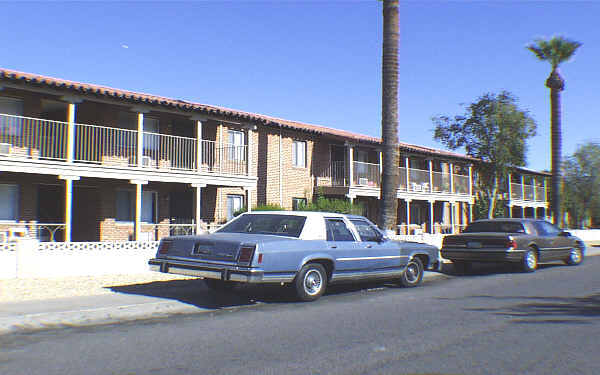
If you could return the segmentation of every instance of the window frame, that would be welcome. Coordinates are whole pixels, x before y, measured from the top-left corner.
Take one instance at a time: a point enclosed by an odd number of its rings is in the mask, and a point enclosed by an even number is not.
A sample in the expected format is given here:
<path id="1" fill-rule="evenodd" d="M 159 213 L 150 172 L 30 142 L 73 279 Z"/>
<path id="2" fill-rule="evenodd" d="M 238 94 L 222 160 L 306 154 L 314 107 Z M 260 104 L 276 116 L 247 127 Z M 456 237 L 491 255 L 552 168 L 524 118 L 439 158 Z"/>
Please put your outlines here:
<path id="1" fill-rule="evenodd" d="M 116 189 L 115 198 L 115 222 L 118 224 L 130 224 L 135 222 L 135 190 L 129 189 Z M 158 192 L 151 190 L 142 190 L 142 213 L 140 222 L 147 224 L 157 224 L 158 220 Z M 126 220 L 122 220 L 119 216 L 119 207 L 118 194 L 121 193 L 126 193 L 129 200 L 129 207 L 130 215 L 131 219 Z M 151 194 L 151 217 L 151 221 L 144 221 L 144 194 Z"/>
<path id="2" fill-rule="evenodd" d="M 292 200 L 292 210 L 294 211 L 298 211 L 300 206 L 299 207 L 299 203 L 302 203 L 303 206 L 306 206 L 308 202 L 307 203 L 307 198 L 299 197 L 301 198 L 293 197 Z"/>
<path id="3" fill-rule="evenodd" d="M 227 144 L 229 149 L 228 152 L 228 156 L 229 160 L 236 161 L 246 161 L 246 156 L 244 150 L 244 146 L 246 146 L 246 137 L 245 132 L 235 129 L 228 129 L 227 132 L 228 141 Z M 241 141 L 238 145 L 238 138 Z"/>
<path id="4" fill-rule="evenodd" d="M 307 141 L 299 140 L 293 140 L 292 147 L 292 165 L 297 168 L 307 168 L 307 145 L 308 147 Z M 303 155 L 299 155 L 300 150 L 302 150 L 302 154 Z M 302 160 L 298 160 L 300 156 L 302 157 Z"/>
<path id="5" fill-rule="evenodd" d="M 8 199 L 14 203 L 13 208 L 13 218 L 4 217 L 0 217 L 0 222 L 14 222 L 18 221 L 20 209 L 19 205 L 20 201 L 20 186 L 17 184 L 10 184 L 2 183 L 0 186 L 5 186 L 10 189 L 6 190 L 8 191 L 13 190 L 14 194 L 13 197 L 8 196 Z"/>
<path id="6" fill-rule="evenodd" d="M 226 201 L 226 208 L 227 212 L 226 215 L 227 221 L 228 221 L 234 218 L 234 213 L 240 209 L 243 209 L 245 201 L 244 196 L 245 195 L 237 194 L 227 194 Z M 230 207 L 230 197 L 231 199 L 235 198 L 239 198 L 241 203 L 240 208 L 236 210 L 234 207 Z"/>
<path id="7" fill-rule="evenodd" d="M 354 233 L 347 223 L 343 218 L 339 217 L 325 217 L 326 233 L 326 241 L 331 242 L 356 242 L 358 241 Z M 336 239 L 334 233 L 333 233 L 329 224 L 331 222 L 341 222 L 350 234 L 353 239 Z"/>

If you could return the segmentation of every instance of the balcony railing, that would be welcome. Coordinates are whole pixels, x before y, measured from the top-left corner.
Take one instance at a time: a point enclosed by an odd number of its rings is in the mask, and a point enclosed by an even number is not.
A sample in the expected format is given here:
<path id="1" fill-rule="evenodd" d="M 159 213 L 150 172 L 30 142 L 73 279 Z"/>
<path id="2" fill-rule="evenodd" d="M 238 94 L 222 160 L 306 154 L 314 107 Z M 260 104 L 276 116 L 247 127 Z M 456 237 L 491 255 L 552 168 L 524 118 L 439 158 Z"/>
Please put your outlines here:
<path id="1" fill-rule="evenodd" d="M 331 164 L 331 168 L 330 175 L 331 173 L 332 186 L 348 186 L 347 174 L 346 167 L 346 163 L 343 161 L 333 161 Z"/>
<path id="2" fill-rule="evenodd" d="M 543 202 L 547 201 L 546 194 L 546 189 L 542 186 L 528 185 L 524 185 L 516 183 L 511 183 L 511 199 L 532 201 Z"/>
<path id="3" fill-rule="evenodd" d="M 446 173 L 438 172 L 432 172 L 433 182 L 433 191 L 437 193 L 447 193 L 451 191 L 450 174 Z"/>
<path id="4" fill-rule="evenodd" d="M 213 141 L 184 137 L 147 132 L 143 132 L 143 142 L 142 159 L 138 161 L 138 131 L 125 129 L 83 124 L 74 124 L 72 159 L 74 163 L 96 164 L 105 166 L 125 168 L 138 167 L 153 169 L 168 169 L 186 171 L 199 171 L 222 174 L 241 175 L 248 175 L 247 156 L 247 145 L 224 144 L 220 147 Z M 65 162 L 71 160 L 68 154 L 68 123 L 13 115 L 0 114 L 0 156 L 9 156 L 25 158 L 61 161 Z M 200 153 L 202 160 L 197 160 Z"/>
<path id="5" fill-rule="evenodd" d="M 418 192 L 430 192 L 430 185 L 429 172 L 428 170 L 424 170 L 409 168 L 408 185 L 409 191 Z"/>
<path id="6" fill-rule="evenodd" d="M 353 176 L 353 181 L 355 185 L 375 187 L 379 187 L 381 178 L 380 173 L 380 168 L 379 164 L 370 163 L 354 161 L 354 165 Z"/>
<path id="7" fill-rule="evenodd" d="M 469 187 L 470 185 L 470 180 L 469 176 L 454 174 L 453 177 L 453 181 L 454 192 L 458 194 L 463 194 L 468 195 L 470 191 Z"/>

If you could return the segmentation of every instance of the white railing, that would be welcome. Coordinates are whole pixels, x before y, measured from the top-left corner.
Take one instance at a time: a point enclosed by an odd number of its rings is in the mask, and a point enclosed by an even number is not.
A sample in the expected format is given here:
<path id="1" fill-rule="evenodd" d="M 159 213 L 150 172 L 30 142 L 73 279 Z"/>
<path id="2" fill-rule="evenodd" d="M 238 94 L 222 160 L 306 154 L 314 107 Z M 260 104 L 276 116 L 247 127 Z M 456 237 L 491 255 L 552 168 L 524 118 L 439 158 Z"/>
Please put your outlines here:
<path id="1" fill-rule="evenodd" d="M 433 177 L 433 191 L 436 192 L 442 192 L 446 193 L 451 191 L 450 180 L 450 174 L 441 172 L 434 171 L 433 173 L 432 171 Z"/>
<path id="2" fill-rule="evenodd" d="M 138 160 L 138 131 L 112 127 L 75 123 L 74 127 L 73 140 L 73 162 L 124 168 L 136 167 L 210 172 L 219 174 L 248 175 L 248 149 L 246 145 L 225 144 L 218 148 L 214 141 L 183 137 L 149 132 L 143 132 L 143 141 L 142 160 Z M 64 122 L 0 114 L 0 156 L 8 156 L 33 159 L 42 159 L 64 161 L 70 160 L 67 154 L 68 132 L 69 124 Z M 201 154 L 201 161 L 197 160 L 197 154 Z"/>
<path id="3" fill-rule="evenodd" d="M 195 138 L 191 138 L 176 136 L 154 133 L 144 132 L 144 145 L 142 165 L 144 167 L 163 169 L 192 170 L 196 170 L 196 159 L 197 143 Z"/>
<path id="4" fill-rule="evenodd" d="M 465 194 L 465 195 L 469 194 L 470 179 L 469 176 L 454 174 L 453 176 L 454 182 L 453 186 L 454 188 L 454 192 L 460 194 Z"/>
<path id="5" fill-rule="evenodd" d="M 430 192 L 430 178 L 428 170 L 423 170 L 419 169 L 409 168 L 408 185 L 410 191 L 421 192 Z"/>
<path id="6" fill-rule="evenodd" d="M 75 124 L 75 151 L 74 160 L 78 162 L 87 163 L 93 163 L 112 166 L 117 166 L 124 167 L 137 165 L 137 131 L 125 129 L 106 127 L 94 125 Z"/>
<path id="7" fill-rule="evenodd" d="M 67 132 L 67 123 L 55 121 L 31 118 L 19 116 L 0 114 L 0 142 L 2 150 L 0 152 L 14 156 L 36 159 L 40 158 L 54 160 L 66 160 Z"/>
<path id="8" fill-rule="evenodd" d="M 515 199 L 522 200 L 543 202 L 547 201 L 546 194 L 546 189 L 542 186 L 528 185 L 524 185 L 516 183 L 511 183 L 511 199 Z"/>
<path id="9" fill-rule="evenodd" d="M 355 161 L 353 167 L 353 182 L 355 185 L 376 187 L 380 187 L 380 168 L 379 164 L 362 162 Z"/>
<path id="10" fill-rule="evenodd" d="M 407 181 L 406 168 L 404 167 L 399 167 L 399 182 L 398 189 L 402 191 L 407 191 Z"/>

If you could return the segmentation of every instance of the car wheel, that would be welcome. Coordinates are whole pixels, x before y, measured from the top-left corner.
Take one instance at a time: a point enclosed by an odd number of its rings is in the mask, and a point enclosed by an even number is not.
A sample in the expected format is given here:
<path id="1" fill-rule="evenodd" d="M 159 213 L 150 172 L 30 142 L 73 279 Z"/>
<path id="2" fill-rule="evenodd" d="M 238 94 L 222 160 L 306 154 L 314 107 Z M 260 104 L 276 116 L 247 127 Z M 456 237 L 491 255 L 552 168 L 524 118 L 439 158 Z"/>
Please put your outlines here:
<path id="1" fill-rule="evenodd" d="M 295 279 L 294 284 L 297 296 L 302 301 L 314 301 L 323 295 L 326 289 L 327 281 L 327 274 L 324 267 L 320 264 L 316 263 L 308 263 L 302 267 Z"/>
<path id="2" fill-rule="evenodd" d="M 453 260 L 455 261 L 452 261 L 454 269 L 455 272 L 459 274 L 469 274 L 472 268 L 472 262 Z"/>
<path id="3" fill-rule="evenodd" d="M 523 257 L 522 262 L 522 270 L 525 272 L 533 272 L 537 269 L 538 263 L 538 258 L 536 250 L 532 249 L 528 249 L 530 250 L 526 251 Z"/>
<path id="4" fill-rule="evenodd" d="M 580 244 L 576 244 L 575 247 L 572 248 L 568 258 L 565 261 L 566 264 L 573 266 L 581 264 L 583 260 L 584 256 L 582 247 Z"/>
<path id="5" fill-rule="evenodd" d="M 424 268 L 422 263 L 420 259 L 415 257 L 410 260 L 406 266 L 405 270 L 402 273 L 400 280 L 401 285 L 405 287 L 414 287 L 419 285 L 422 281 L 424 273 Z"/>
<path id="6" fill-rule="evenodd" d="M 219 280 L 215 279 L 204 279 L 204 281 L 207 287 L 212 290 L 217 291 L 230 291 L 236 286 L 236 282 Z"/>

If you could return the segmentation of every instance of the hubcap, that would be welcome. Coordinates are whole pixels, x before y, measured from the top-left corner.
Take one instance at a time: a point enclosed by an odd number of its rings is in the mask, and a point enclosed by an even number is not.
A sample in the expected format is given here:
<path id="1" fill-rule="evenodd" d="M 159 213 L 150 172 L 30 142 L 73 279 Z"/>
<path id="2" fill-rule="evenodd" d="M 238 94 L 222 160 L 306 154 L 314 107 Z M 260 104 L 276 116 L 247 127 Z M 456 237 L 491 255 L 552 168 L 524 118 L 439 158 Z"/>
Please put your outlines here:
<path id="1" fill-rule="evenodd" d="M 417 264 L 413 263 L 409 263 L 407 267 L 405 272 L 407 281 L 413 283 L 417 281 L 419 277 L 419 268 Z"/>
<path id="2" fill-rule="evenodd" d="M 305 275 L 304 280 L 304 288 L 307 294 L 311 295 L 315 295 L 319 293 L 322 287 L 322 277 L 319 271 L 314 269 L 310 269 Z"/>
<path id="3" fill-rule="evenodd" d="M 577 248 L 573 248 L 571 251 L 570 256 L 572 262 L 575 263 L 579 263 L 581 259 L 581 249 Z"/>
<path id="4" fill-rule="evenodd" d="M 536 267 L 537 263 L 536 255 L 531 250 L 527 255 L 526 261 L 529 268 L 529 269 L 533 269 Z"/>

